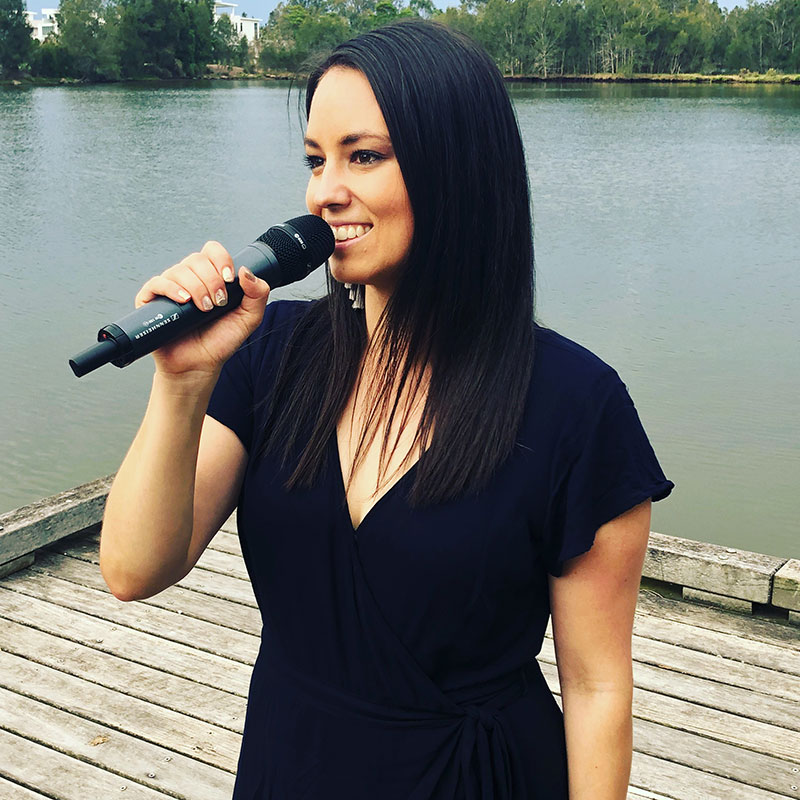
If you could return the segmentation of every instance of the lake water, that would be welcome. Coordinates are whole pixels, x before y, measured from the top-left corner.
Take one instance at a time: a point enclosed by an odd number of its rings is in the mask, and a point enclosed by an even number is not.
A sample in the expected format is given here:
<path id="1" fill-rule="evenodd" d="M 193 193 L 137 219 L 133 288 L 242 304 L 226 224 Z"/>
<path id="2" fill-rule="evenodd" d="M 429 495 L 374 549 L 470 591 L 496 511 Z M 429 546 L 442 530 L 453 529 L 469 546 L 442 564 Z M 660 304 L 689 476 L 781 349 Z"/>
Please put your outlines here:
<path id="1" fill-rule="evenodd" d="M 654 505 L 653 530 L 779 555 L 800 557 L 800 89 L 780 86 L 553 85 L 511 86 L 528 154 L 535 216 L 539 320 L 594 350 L 617 369 L 629 388 L 667 475 L 678 485 L 670 500 Z M 141 282 L 214 237 L 235 251 L 275 223 L 304 212 L 305 179 L 297 111 L 284 83 L 222 83 L 0 89 L 0 339 L 2 343 L 0 512 L 116 470 L 144 411 L 152 370 L 149 358 L 123 370 L 108 366 L 78 381 L 67 366 L 68 357 L 92 343 L 98 328 L 127 311 Z M 273 296 L 310 296 L 322 290 L 321 274 Z"/>

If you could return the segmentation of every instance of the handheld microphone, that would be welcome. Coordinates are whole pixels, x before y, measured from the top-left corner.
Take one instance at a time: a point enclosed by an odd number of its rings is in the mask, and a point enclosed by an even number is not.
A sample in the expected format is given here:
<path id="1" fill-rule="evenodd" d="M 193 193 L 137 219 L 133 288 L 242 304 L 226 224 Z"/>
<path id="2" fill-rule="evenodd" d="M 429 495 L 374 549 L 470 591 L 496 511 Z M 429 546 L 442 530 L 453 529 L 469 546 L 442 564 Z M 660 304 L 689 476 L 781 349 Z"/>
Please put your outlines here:
<path id="1" fill-rule="evenodd" d="M 71 358 L 68 363 L 75 375 L 81 377 L 109 362 L 118 367 L 123 367 L 168 343 L 178 339 L 197 327 L 211 322 L 239 305 L 244 294 L 237 278 L 227 285 L 228 302 L 207 312 L 199 310 L 191 301 L 181 305 L 166 297 L 156 298 L 115 322 L 100 329 L 97 336 L 98 343 Z M 255 241 L 232 257 L 237 271 L 240 266 L 248 267 L 257 277 L 266 281 L 272 289 L 300 280 L 326 261 L 335 249 L 335 239 L 331 227 L 316 215 L 304 215 L 270 228 Z"/>

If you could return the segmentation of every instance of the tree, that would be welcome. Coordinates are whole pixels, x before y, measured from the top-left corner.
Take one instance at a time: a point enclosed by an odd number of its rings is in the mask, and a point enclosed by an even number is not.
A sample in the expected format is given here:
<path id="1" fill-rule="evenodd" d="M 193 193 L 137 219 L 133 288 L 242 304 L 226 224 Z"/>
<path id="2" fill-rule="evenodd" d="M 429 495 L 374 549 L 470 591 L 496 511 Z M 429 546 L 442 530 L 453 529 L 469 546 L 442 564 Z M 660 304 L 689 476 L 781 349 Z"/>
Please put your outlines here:
<path id="1" fill-rule="evenodd" d="M 541 75 L 545 79 L 555 70 L 560 72 L 563 68 L 563 62 L 559 67 L 559 58 L 563 50 L 563 44 L 566 33 L 563 7 L 551 0 L 529 0 L 526 24 L 526 32 L 529 43 L 529 63 L 533 73 Z"/>
<path id="2" fill-rule="evenodd" d="M 0 75 L 7 74 L 15 74 L 22 64 L 26 63 L 32 49 L 31 28 L 24 13 L 25 9 L 22 0 L 0 0 Z"/>
<path id="3" fill-rule="evenodd" d="M 49 34 L 41 44 L 36 40 L 32 40 L 33 45 L 29 58 L 32 74 L 38 76 L 57 78 L 73 74 L 72 66 L 69 57 L 60 43 L 57 36 Z"/>
<path id="4" fill-rule="evenodd" d="M 212 62 L 213 56 L 213 26 L 214 22 L 212 7 L 204 0 L 194 0 L 186 4 L 188 36 L 183 50 L 180 56 L 184 63 L 184 69 L 187 76 L 192 77 L 198 77 L 205 73 L 207 64 Z"/>
<path id="5" fill-rule="evenodd" d="M 796 70 L 800 67 L 800 4 L 795 0 L 775 0 L 765 5 L 765 18 L 767 33 L 768 52 L 769 66 L 779 69 Z"/>
<path id="6" fill-rule="evenodd" d="M 61 0 L 57 18 L 59 27 L 59 42 L 69 59 L 74 76 L 90 80 L 107 79 L 118 79 L 121 73 L 118 55 L 113 35 L 115 16 L 115 9 L 104 4 L 103 0 Z"/>
<path id="7" fill-rule="evenodd" d="M 432 0 L 409 0 L 408 4 L 408 8 L 411 13 L 422 18 L 429 19 L 437 16 L 442 13 L 437 9 Z"/>
<path id="8" fill-rule="evenodd" d="M 212 56 L 215 63 L 229 66 L 234 63 L 239 42 L 239 38 L 230 19 L 227 15 L 222 15 L 215 21 L 212 31 Z"/>
<path id="9" fill-rule="evenodd" d="M 529 52 L 528 41 L 525 33 L 527 13 L 530 5 L 528 0 L 489 0 L 478 12 L 478 25 L 476 31 L 477 37 L 497 63 L 501 71 L 512 76 L 517 75 L 525 70 Z"/>
<path id="10" fill-rule="evenodd" d="M 236 66 L 242 67 L 248 72 L 251 68 L 251 58 L 249 42 L 246 36 L 242 35 L 237 44 L 235 50 L 234 59 Z"/>
<path id="11" fill-rule="evenodd" d="M 274 9 L 261 33 L 259 63 L 262 69 L 280 69 L 294 71 L 302 71 L 310 61 L 323 52 L 331 49 L 351 36 L 353 32 L 347 18 L 339 14 L 311 9 L 297 1 L 287 6 L 281 3 Z"/>
<path id="12" fill-rule="evenodd" d="M 211 30 L 210 10 L 205 0 L 119 0 L 119 21 L 117 34 L 122 73 L 125 78 L 152 76 L 163 78 L 194 76 L 203 72 L 211 49 Z"/>

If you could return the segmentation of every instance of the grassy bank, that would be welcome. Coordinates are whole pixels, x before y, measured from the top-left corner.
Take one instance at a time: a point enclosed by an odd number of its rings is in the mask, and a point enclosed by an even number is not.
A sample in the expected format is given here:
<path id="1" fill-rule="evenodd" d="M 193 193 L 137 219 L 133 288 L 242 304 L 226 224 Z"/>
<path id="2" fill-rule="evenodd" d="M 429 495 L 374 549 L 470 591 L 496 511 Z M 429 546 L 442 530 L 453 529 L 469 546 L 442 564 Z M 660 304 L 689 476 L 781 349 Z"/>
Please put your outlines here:
<path id="1" fill-rule="evenodd" d="M 674 83 L 717 84 L 800 84 L 800 74 L 783 74 L 770 70 L 764 74 L 745 71 L 735 74 L 722 74 L 710 75 L 695 73 L 646 73 L 629 75 L 605 73 L 570 75 L 553 74 L 546 77 L 531 75 L 505 76 L 506 82 L 533 83 L 543 82 L 626 83 Z M 287 72 L 246 72 L 239 67 L 227 68 L 210 64 L 210 69 L 204 76 L 193 80 L 275 80 L 304 79 L 305 76 Z M 90 82 L 72 78 L 53 78 L 22 76 L 15 79 L 0 80 L 0 86 L 43 86 L 82 85 Z M 144 77 L 121 82 L 150 82 L 155 85 L 166 82 L 191 79 L 162 79 L 150 77 Z"/>
<path id="2" fill-rule="evenodd" d="M 641 82 L 654 83 L 753 84 L 757 83 L 770 84 L 800 84 L 800 74 L 783 74 L 770 70 L 765 73 L 757 73 L 746 71 L 734 74 L 719 74 L 711 75 L 695 73 L 646 73 L 626 75 L 618 73 L 599 73 L 579 75 L 551 75 L 546 78 L 539 76 L 506 76 L 506 80 L 512 82 L 542 82 L 546 81 L 567 82 L 608 82 L 631 83 Z"/>

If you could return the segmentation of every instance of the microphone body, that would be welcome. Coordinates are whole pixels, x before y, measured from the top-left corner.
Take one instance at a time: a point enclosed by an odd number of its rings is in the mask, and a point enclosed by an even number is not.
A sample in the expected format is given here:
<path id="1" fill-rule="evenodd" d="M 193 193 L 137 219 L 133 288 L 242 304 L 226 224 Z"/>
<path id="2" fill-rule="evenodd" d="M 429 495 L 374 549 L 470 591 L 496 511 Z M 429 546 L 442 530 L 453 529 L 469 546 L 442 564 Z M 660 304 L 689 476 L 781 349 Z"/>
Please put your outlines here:
<path id="1" fill-rule="evenodd" d="M 191 300 L 181 305 L 166 297 L 156 298 L 111 324 L 100 329 L 97 336 L 98 343 L 70 359 L 69 364 L 76 376 L 80 377 L 107 363 L 123 367 L 165 345 L 181 338 L 199 326 L 210 323 L 239 305 L 244 295 L 237 276 L 233 282 L 226 284 L 228 303 L 206 312 L 198 309 Z M 234 255 L 233 262 L 236 270 L 243 265 L 268 283 L 271 289 L 302 279 L 324 262 L 333 252 L 335 241 L 331 229 L 320 217 L 306 215 L 272 227 L 257 240 Z"/>

